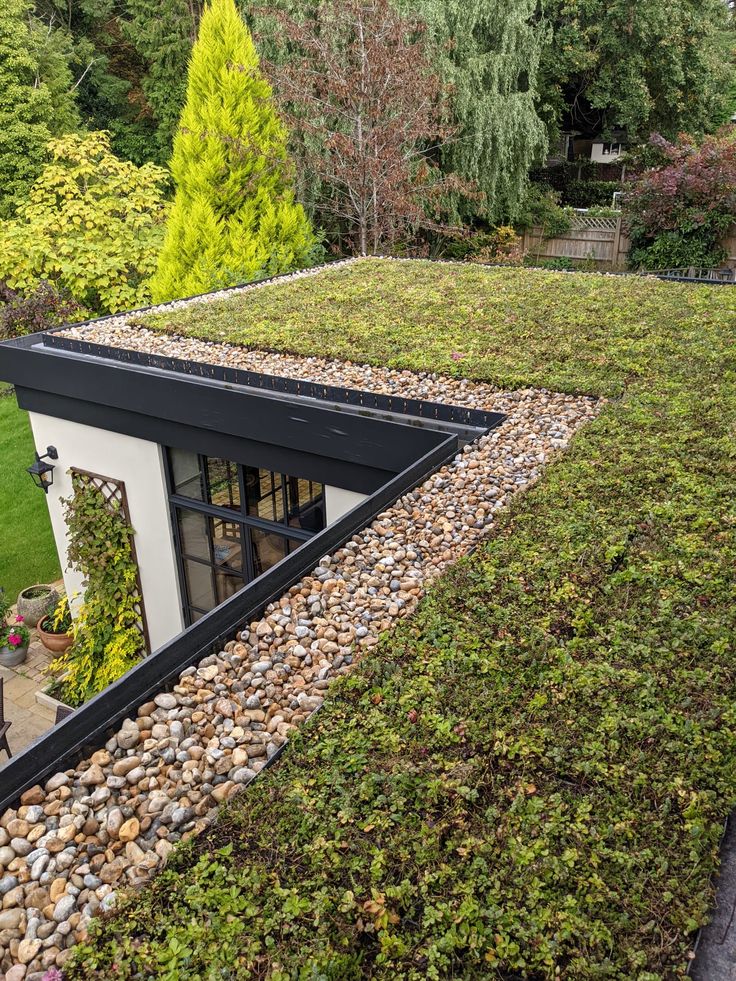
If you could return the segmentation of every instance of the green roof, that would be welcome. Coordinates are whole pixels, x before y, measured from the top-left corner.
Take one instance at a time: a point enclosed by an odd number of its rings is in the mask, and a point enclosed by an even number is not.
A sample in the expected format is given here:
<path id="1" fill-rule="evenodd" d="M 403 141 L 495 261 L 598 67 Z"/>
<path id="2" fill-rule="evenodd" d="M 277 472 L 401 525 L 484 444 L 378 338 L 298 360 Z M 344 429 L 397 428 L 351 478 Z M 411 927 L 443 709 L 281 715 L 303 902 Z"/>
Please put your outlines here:
<path id="1" fill-rule="evenodd" d="M 530 491 L 516 497 L 486 544 L 450 571 L 411 617 L 340 683 L 281 760 L 232 805 L 208 835 L 184 849 L 171 867 L 94 930 L 91 943 L 79 949 L 69 977 L 141 976 L 233 977 L 356 979 L 534 977 L 653 979 L 682 976 L 699 926 L 707 919 L 723 821 L 736 799 L 736 603 L 736 453 L 736 291 L 626 278 L 368 260 L 201 308 L 156 317 L 155 326 L 232 342 L 489 378 L 504 384 L 535 385 L 617 395 Z"/>
<path id="2" fill-rule="evenodd" d="M 648 375 L 667 348 L 681 350 L 694 326 L 720 316 L 736 315 L 736 291 L 665 283 L 655 279 L 484 267 L 480 265 L 368 259 L 318 271 L 312 276 L 276 282 L 219 300 L 130 319 L 161 331 L 233 344 L 486 379 L 507 387 L 531 385 L 602 395 L 620 394 L 629 382 Z"/>

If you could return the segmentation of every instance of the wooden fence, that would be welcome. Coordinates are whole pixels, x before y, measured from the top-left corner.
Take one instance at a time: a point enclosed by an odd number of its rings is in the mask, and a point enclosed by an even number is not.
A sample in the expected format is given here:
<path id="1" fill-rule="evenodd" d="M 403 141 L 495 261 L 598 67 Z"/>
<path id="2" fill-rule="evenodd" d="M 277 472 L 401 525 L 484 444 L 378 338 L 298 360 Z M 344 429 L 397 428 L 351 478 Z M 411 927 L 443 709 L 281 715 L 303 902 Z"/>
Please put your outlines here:
<path id="1" fill-rule="evenodd" d="M 573 220 L 573 226 L 569 232 L 556 238 L 544 239 L 542 227 L 533 227 L 524 232 L 522 238 L 522 248 L 532 258 L 545 259 L 566 258 L 577 261 L 586 260 L 601 268 L 622 270 L 627 268 L 627 255 L 630 245 L 629 239 L 621 227 L 621 218 L 597 218 L 580 215 Z M 728 255 L 722 266 L 736 270 L 736 226 L 735 224 L 721 242 Z"/>
<path id="2" fill-rule="evenodd" d="M 534 227 L 524 231 L 522 239 L 522 247 L 531 258 L 545 259 L 566 258 L 579 261 L 588 260 L 604 268 L 622 269 L 626 267 L 629 241 L 621 228 L 621 218 L 590 218 L 582 216 L 574 219 L 572 229 L 561 237 L 544 239 L 542 227 Z"/>

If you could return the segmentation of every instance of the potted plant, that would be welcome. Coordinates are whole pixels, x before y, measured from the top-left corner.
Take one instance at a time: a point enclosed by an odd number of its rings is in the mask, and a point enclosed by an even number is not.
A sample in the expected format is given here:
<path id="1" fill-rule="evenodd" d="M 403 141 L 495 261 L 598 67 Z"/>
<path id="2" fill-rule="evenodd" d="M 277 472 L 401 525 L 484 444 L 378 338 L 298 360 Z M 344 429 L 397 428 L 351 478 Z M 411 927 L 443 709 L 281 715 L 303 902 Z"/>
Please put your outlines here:
<path id="1" fill-rule="evenodd" d="M 59 599 L 59 595 L 53 587 L 43 584 L 36 584 L 21 591 L 18 597 L 17 606 L 18 614 L 23 617 L 26 627 L 35 627 L 40 619 L 47 615 L 56 605 Z"/>
<path id="2" fill-rule="evenodd" d="M 40 639 L 46 648 L 53 653 L 62 653 L 70 647 L 74 639 L 72 628 L 72 620 L 67 596 L 63 596 L 58 602 L 54 610 L 42 618 L 38 623 L 36 628 Z"/>
<path id="3" fill-rule="evenodd" d="M 0 666 L 13 667 L 23 662 L 27 654 L 30 637 L 30 633 L 24 622 L 24 618 L 18 614 L 10 625 L 5 622 L 5 616 L 2 617 L 2 623 L 0 627 Z"/>

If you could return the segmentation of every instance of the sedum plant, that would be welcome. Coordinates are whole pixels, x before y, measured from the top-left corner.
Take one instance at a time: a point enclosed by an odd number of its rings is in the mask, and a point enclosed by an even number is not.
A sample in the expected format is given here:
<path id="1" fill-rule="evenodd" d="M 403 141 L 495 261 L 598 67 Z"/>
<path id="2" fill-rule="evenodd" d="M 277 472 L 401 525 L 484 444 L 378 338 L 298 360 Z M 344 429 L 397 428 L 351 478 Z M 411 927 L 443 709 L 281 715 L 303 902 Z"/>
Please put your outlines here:
<path id="1" fill-rule="evenodd" d="M 168 222 L 165 241 L 151 289 L 155 301 L 160 302 L 260 278 L 308 265 L 316 243 L 307 216 L 294 197 L 286 145 L 286 131 L 274 108 L 270 86 L 260 72 L 258 56 L 250 34 L 232 0 L 214 0 L 204 13 L 189 67 L 187 98 L 174 143 L 171 171 L 176 185 L 176 196 Z"/>

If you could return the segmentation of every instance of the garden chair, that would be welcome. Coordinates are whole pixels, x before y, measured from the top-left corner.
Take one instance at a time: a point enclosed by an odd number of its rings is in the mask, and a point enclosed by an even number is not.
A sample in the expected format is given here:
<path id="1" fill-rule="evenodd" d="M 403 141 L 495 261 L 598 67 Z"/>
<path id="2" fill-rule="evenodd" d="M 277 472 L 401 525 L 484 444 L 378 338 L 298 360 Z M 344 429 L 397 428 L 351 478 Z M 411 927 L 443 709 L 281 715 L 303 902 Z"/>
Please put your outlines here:
<path id="1" fill-rule="evenodd" d="M 10 759 L 12 756 L 7 737 L 7 733 L 11 725 L 11 722 L 5 721 L 4 714 L 3 689 L 4 679 L 0 677 L 0 750 L 4 749 Z"/>

